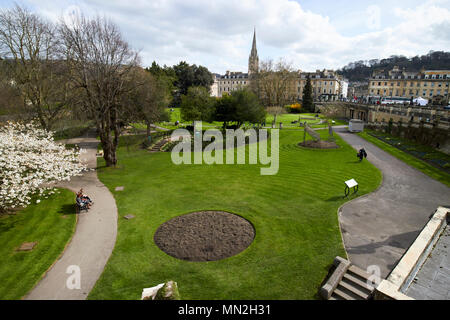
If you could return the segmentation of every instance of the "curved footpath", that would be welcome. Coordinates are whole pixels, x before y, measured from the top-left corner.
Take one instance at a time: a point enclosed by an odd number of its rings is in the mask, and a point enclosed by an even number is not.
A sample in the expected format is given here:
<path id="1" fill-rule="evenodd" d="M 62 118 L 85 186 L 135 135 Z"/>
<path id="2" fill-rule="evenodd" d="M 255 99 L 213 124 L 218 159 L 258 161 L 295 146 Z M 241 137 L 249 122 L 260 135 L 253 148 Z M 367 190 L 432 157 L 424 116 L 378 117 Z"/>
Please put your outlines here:
<path id="1" fill-rule="evenodd" d="M 368 155 L 367 159 L 382 171 L 383 181 L 379 189 L 374 192 L 344 204 L 341 208 L 339 214 L 339 219 L 345 247 L 351 262 L 364 269 L 371 265 L 378 265 L 381 271 L 381 275 L 384 279 L 396 265 L 399 260 L 416 238 L 438 206 L 450 207 L 450 188 L 410 166 L 356 135 L 348 132 L 346 128 L 334 127 L 335 131 L 348 143 L 357 150 L 364 147 Z"/>
<path id="2" fill-rule="evenodd" d="M 38 284 L 29 292 L 25 299 L 36 300 L 80 300 L 86 298 L 100 276 L 111 254 L 115 244 L 117 232 L 117 208 L 114 198 L 108 189 L 99 181 L 96 170 L 86 172 L 81 176 L 73 177 L 70 182 L 64 182 L 56 185 L 77 192 L 81 187 L 88 196 L 95 202 L 88 212 L 83 211 L 79 215 L 75 233 L 62 255 L 48 271 Z M 62 143 L 77 144 L 88 152 L 81 154 L 82 161 L 87 161 L 88 168 L 96 168 L 97 164 L 96 156 L 98 141 L 95 137 L 86 137 L 67 140 Z M 65 283 L 72 274 L 67 272 L 68 267 L 73 265 L 79 266 L 81 275 L 81 289 L 69 289 Z"/>

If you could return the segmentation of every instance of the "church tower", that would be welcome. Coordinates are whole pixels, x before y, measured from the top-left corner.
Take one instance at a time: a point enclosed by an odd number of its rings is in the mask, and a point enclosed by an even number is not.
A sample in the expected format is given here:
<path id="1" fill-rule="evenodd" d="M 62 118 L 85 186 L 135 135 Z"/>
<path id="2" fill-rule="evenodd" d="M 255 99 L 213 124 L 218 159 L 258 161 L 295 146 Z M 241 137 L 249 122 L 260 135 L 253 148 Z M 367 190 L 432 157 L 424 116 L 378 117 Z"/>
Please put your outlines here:
<path id="1" fill-rule="evenodd" d="M 257 53 L 256 42 L 256 30 L 254 29 L 253 43 L 252 46 L 251 52 L 249 57 L 248 68 L 248 72 L 249 76 L 258 72 L 259 66 L 259 58 Z"/>

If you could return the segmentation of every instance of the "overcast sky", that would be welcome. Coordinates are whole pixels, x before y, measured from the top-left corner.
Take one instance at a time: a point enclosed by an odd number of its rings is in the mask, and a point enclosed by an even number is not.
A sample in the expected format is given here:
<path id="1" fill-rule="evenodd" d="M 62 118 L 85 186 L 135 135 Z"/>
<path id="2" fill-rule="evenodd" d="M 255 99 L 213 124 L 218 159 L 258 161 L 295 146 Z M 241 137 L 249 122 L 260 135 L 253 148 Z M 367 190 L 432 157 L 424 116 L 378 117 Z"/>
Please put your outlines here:
<path id="1" fill-rule="evenodd" d="M 257 46 L 260 60 L 284 58 L 296 68 L 306 71 L 313 71 L 317 69 L 337 69 L 353 61 L 388 57 L 393 54 L 410 56 L 426 54 L 431 50 L 450 51 L 450 0 L 383 0 L 379 1 L 351 0 L 187 0 L 62 0 L 58 1 L 44 0 L 21 0 L 15 2 L 55 21 L 78 10 L 87 15 L 105 15 L 119 25 L 126 40 L 141 53 L 143 67 L 155 60 L 160 64 L 173 65 L 183 60 L 189 63 L 204 65 L 212 72 L 223 73 L 227 70 L 246 72 L 254 28 L 256 26 Z M 10 8 L 14 1 L 0 0 L 0 8 Z"/>

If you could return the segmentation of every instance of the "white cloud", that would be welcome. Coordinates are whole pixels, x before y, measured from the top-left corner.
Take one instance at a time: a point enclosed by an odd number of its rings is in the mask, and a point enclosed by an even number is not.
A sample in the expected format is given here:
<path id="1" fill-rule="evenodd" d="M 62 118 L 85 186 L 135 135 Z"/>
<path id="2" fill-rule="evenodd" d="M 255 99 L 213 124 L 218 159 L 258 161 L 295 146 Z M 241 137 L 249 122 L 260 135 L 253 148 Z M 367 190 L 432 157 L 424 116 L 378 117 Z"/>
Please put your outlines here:
<path id="1" fill-rule="evenodd" d="M 450 50 L 449 28 L 450 14 L 448 0 L 430 0 L 413 9 L 392 8 L 392 4 L 371 6 L 360 14 L 367 15 L 361 22 L 361 29 L 366 31 L 369 21 L 372 28 L 369 32 L 360 33 L 355 36 L 345 36 L 339 33 L 328 17 L 304 9 L 299 3 L 288 0 L 228 0 L 222 1 L 200 0 L 135 0 L 131 2 L 124 0 L 92 0 L 76 2 L 77 7 L 86 14 L 99 14 L 108 16 L 120 26 L 126 39 L 137 49 L 141 51 L 143 65 L 149 65 L 154 60 L 161 64 L 173 65 L 182 60 L 204 65 L 214 72 L 222 73 L 226 70 L 246 71 L 251 44 L 253 28 L 256 25 L 259 60 L 270 57 L 275 59 L 282 57 L 289 61 L 293 61 L 295 67 L 305 70 L 314 70 L 318 68 L 338 68 L 352 61 L 386 57 L 395 54 L 401 54 L 409 56 L 426 53 L 430 50 Z M 27 1 L 39 12 L 55 20 L 63 14 L 66 15 L 76 9 L 71 3 L 31 0 Z M 395 21 L 390 21 L 388 28 L 383 25 L 386 10 L 393 11 Z"/>
<path id="2" fill-rule="evenodd" d="M 380 28 L 381 24 L 381 10 L 379 6 L 375 5 L 372 5 L 367 8 L 366 12 L 367 16 L 367 25 L 369 29 L 375 30 Z"/>

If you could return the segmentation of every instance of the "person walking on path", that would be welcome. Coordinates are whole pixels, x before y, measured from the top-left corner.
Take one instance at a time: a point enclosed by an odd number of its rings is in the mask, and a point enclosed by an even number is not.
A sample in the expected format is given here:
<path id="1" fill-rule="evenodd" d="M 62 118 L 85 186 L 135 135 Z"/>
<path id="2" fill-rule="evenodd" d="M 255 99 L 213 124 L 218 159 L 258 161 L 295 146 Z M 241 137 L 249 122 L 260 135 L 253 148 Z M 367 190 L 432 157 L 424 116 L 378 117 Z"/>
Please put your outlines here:
<path id="1" fill-rule="evenodd" d="M 364 148 L 361 148 L 358 153 L 357 156 L 360 160 L 360 162 L 364 159 L 362 158 L 367 158 L 367 154 Z"/>

